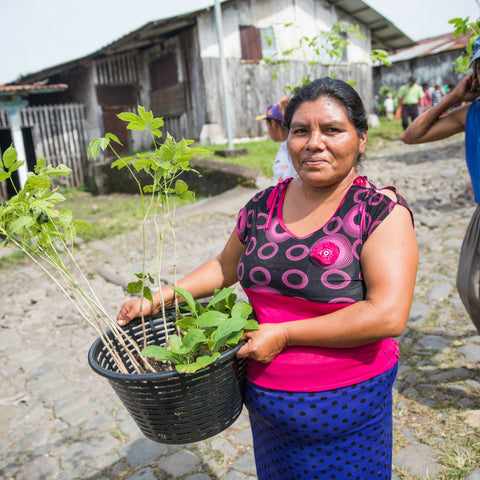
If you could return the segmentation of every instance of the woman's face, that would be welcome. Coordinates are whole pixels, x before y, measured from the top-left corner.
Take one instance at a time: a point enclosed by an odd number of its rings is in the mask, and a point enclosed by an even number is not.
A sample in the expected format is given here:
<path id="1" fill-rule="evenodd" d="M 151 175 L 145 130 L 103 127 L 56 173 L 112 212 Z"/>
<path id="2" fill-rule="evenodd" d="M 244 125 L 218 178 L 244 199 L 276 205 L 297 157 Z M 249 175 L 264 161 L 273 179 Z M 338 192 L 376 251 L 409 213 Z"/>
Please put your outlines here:
<path id="1" fill-rule="evenodd" d="M 308 101 L 301 104 L 294 113 L 291 121 L 287 144 L 293 164 L 300 178 L 309 185 L 316 187 L 329 187 L 355 176 L 355 164 L 359 156 L 365 152 L 367 134 L 365 133 L 360 139 L 354 126 L 349 120 L 343 106 L 329 97 L 323 96 L 314 101 Z"/>

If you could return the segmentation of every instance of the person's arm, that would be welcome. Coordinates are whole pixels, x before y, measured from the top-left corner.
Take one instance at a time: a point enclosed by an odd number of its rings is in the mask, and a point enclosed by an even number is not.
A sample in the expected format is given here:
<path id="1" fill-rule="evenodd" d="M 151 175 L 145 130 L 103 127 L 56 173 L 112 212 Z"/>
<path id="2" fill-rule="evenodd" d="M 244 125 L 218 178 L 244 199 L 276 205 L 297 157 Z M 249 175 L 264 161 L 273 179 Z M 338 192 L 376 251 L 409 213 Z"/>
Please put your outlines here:
<path id="1" fill-rule="evenodd" d="M 348 348 L 367 344 L 377 340 L 397 336 L 402 333 L 407 323 L 413 295 L 418 261 L 418 248 L 409 211 L 398 204 L 366 241 L 361 252 L 362 273 L 366 284 L 366 299 L 329 314 L 313 318 L 289 322 L 271 324 L 267 323 L 261 324 L 259 330 L 248 332 L 243 336 L 248 342 L 238 351 L 238 356 L 250 357 L 262 362 L 270 362 L 285 348 L 291 346 L 312 346 L 332 348 Z"/>
<path id="2" fill-rule="evenodd" d="M 190 292 L 194 298 L 202 298 L 207 297 L 213 294 L 214 290 L 230 286 L 238 281 L 237 270 L 237 266 L 241 255 L 245 247 L 239 239 L 235 230 L 228 240 L 222 252 L 217 256 L 207 261 L 189 274 L 177 282 L 178 286 Z M 160 311 L 162 307 L 162 297 L 166 307 L 174 305 L 175 295 L 174 291 L 168 286 L 162 289 L 162 295 L 158 291 L 153 294 L 153 304 L 144 298 L 142 304 L 143 314 L 146 315 L 154 314 Z M 117 323 L 122 326 L 125 325 L 135 318 L 141 316 L 140 305 L 140 298 L 126 301 L 122 306 L 117 316 Z M 181 297 L 178 301 L 182 302 Z"/>
<path id="3" fill-rule="evenodd" d="M 430 142 L 443 139 L 465 130 L 466 116 L 469 105 L 463 105 L 444 115 L 442 115 L 455 105 L 464 102 L 469 102 L 476 98 L 480 93 L 476 84 L 473 80 L 473 76 L 469 75 L 463 79 L 455 88 L 436 105 L 429 109 L 414 120 L 402 134 L 401 139 L 404 143 L 411 144 Z"/>
<path id="4" fill-rule="evenodd" d="M 398 105 L 399 107 L 403 107 L 404 103 L 405 89 L 403 85 L 398 91 L 396 96 L 397 96 Z"/>

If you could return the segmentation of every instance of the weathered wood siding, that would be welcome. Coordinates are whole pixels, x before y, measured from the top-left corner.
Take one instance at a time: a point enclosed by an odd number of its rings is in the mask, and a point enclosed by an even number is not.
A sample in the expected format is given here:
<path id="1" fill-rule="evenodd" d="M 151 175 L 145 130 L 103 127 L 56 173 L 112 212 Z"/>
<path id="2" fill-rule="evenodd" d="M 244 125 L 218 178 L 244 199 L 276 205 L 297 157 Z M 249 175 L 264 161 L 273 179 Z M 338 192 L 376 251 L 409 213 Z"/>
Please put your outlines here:
<path id="1" fill-rule="evenodd" d="M 286 93 L 285 86 L 297 84 L 308 74 L 313 78 L 335 74 L 343 80 L 356 82 L 356 88 L 363 100 L 367 111 L 372 109 L 372 69 L 369 59 L 370 45 L 370 33 L 365 25 L 360 25 L 360 32 L 365 38 L 350 36 L 346 54 L 346 61 L 331 60 L 328 55 L 313 55 L 310 48 L 298 48 L 294 53 L 293 58 L 289 57 L 289 68 L 279 71 L 277 80 L 272 80 L 266 69 L 260 62 L 242 59 L 240 28 L 250 25 L 258 29 L 270 28 L 274 31 L 277 52 L 299 47 L 301 36 L 314 38 L 321 32 L 329 31 L 334 23 L 342 21 L 354 25 L 358 23 L 343 12 L 321 0 L 276 0 L 274 9 L 271 2 L 238 1 L 222 4 L 223 47 L 227 70 L 227 99 L 230 103 L 232 133 L 234 137 L 252 137 L 267 134 L 265 122 L 256 122 L 255 117 L 264 113 L 267 107 Z M 205 85 L 206 109 L 208 123 L 218 123 L 225 133 L 225 125 L 221 84 L 219 53 L 215 30 L 215 19 L 212 11 L 204 11 L 198 17 L 199 44 Z M 319 62 L 313 69 L 309 64 L 312 60 Z"/>
<path id="2" fill-rule="evenodd" d="M 460 73 L 455 74 L 455 69 L 452 62 L 463 52 L 458 50 L 451 51 L 412 59 L 404 61 L 395 62 L 391 67 L 377 66 L 373 68 L 374 92 L 378 93 L 380 87 L 385 86 L 392 88 L 395 91 L 401 86 L 407 83 L 409 76 L 414 75 L 418 84 L 424 84 L 457 85 L 466 74 Z"/>
<path id="3" fill-rule="evenodd" d="M 34 146 L 37 159 L 43 157 L 47 160 L 47 163 L 54 165 L 64 164 L 73 170 L 73 174 L 63 180 L 70 186 L 77 186 L 84 183 L 87 175 L 86 166 L 86 141 L 84 137 L 84 106 L 76 104 L 58 105 L 34 107 L 28 107 L 20 111 L 23 127 L 33 127 L 33 134 Z"/>
<path id="4" fill-rule="evenodd" d="M 256 121 L 256 116 L 264 114 L 269 104 L 273 103 L 284 95 L 283 85 L 291 85 L 299 81 L 310 68 L 306 63 L 298 62 L 292 63 L 291 68 L 283 70 L 277 80 L 273 80 L 266 70 L 256 64 L 241 63 L 233 59 L 228 59 L 227 64 L 228 79 L 227 94 L 230 103 L 232 134 L 235 138 L 264 136 L 267 132 L 266 122 Z M 313 76 L 317 78 L 336 74 L 339 79 L 357 82 L 355 87 L 368 109 L 372 98 L 372 86 L 371 67 L 365 64 L 348 64 L 336 66 L 317 66 Z M 221 90 L 220 67 L 218 59 L 211 58 L 203 60 L 203 68 L 206 81 L 207 116 L 224 128 L 224 116 L 223 105 L 219 99 L 219 94 Z"/>

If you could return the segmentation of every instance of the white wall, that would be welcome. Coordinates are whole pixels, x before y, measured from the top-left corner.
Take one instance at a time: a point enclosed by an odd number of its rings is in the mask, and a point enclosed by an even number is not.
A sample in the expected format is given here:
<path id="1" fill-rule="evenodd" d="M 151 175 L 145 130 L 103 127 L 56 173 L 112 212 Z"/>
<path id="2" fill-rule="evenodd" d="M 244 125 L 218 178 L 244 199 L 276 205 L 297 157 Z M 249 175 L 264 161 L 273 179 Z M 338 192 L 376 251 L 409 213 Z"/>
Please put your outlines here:
<path id="1" fill-rule="evenodd" d="M 223 50 L 226 58 L 232 58 L 241 59 L 241 47 L 239 29 L 239 25 L 252 25 L 258 28 L 273 28 L 276 39 L 276 45 L 279 52 L 298 46 L 300 37 L 305 36 L 312 39 L 323 31 L 329 31 L 335 22 L 341 21 L 356 25 L 354 19 L 321 0 L 278 0 L 274 1 L 248 1 L 232 2 L 222 5 L 222 25 L 224 35 Z M 202 13 L 198 19 L 200 52 L 202 58 L 219 58 L 216 31 L 214 9 Z M 350 42 L 347 53 L 348 62 L 367 63 L 371 43 L 369 30 L 362 24 L 359 32 L 368 38 L 363 40 L 351 35 L 347 36 Z M 291 55 L 290 60 L 310 61 L 314 58 L 311 51 L 306 48 Z M 288 23 L 293 24 L 285 28 Z"/>

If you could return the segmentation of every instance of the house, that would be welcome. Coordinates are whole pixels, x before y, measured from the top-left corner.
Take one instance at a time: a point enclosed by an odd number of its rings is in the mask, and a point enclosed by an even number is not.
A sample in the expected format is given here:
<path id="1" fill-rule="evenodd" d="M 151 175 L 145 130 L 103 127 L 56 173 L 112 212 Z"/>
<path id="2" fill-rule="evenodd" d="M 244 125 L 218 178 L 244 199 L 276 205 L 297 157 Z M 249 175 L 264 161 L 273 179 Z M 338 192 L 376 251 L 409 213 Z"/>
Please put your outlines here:
<path id="1" fill-rule="evenodd" d="M 442 35 L 418 41 L 417 45 L 403 49 L 400 49 L 388 57 L 392 63 L 392 67 L 377 66 L 373 67 L 374 91 L 378 92 L 382 86 L 388 86 L 395 91 L 402 85 L 406 84 L 411 75 L 415 76 L 418 84 L 438 85 L 455 85 L 466 75 L 460 72 L 455 74 L 454 60 L 464 52 L 469 40 L 468 36 L 463 35 L 453 38 L 453 33 Z"/>
<path id="2" fill-rule="evenodd" d="M 64 84 L 69 88 L 29 99 L 30 106 L 75 104 L 84 106 L 84 138 L 94 139 L 110 131 L 118 136 L 123 145 L 118 151 L 122 153 L 150 148 L 149 140 L 137 132 L 125 130 L 124 125 L 117 117 L 118 113 L 141 105 L 166 121 L 164 129 L 178 139 L 182 137 L 198 140 L 206 132 L 220 131 L 225 139 L 225 124 L 221 82 L 221 63 L 214 8 L 210 7 L 183 15 L 151 22 L 87 56 L 28 75 L 16 81 L 17 85 Z M 304 49 L 297 50 L 291 59 L 290 68 L 280 71 L 278 80 L 273 80 L 269 72 L 274 66 L 262 64 L 261 59 L 272 55 L 274 51 L 283 51 L 299 44 L 300 36 L 316 37 L 320 32 L 328 32 L 337 21 L 359 26 L 362 37 L 345 35 L 350 42 L 341 60 L 333 62 L 327 54 L 315 68 L 313 77 L 336 74 L 338 78 L 357 81 L 356 87 L 368 107 L 372 105 L 372 69 L 368 54 L 374 47 L 390 50 L 411 46 L 414 42 L 378 13 L 360 0 L 227 0 L 221 3 L 221 40 L 227 80 L 227 98 L 230 108 L 230 120 L 233 137 L 258 137 L 266 134 L 265 122 L 256 122 L 255 118 L 284 93 L 284 87 L 298 82 L 308 71 L 311 55 Z"/>

